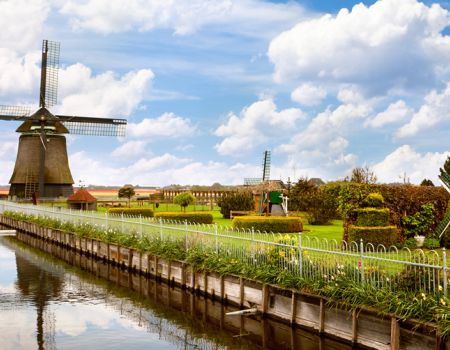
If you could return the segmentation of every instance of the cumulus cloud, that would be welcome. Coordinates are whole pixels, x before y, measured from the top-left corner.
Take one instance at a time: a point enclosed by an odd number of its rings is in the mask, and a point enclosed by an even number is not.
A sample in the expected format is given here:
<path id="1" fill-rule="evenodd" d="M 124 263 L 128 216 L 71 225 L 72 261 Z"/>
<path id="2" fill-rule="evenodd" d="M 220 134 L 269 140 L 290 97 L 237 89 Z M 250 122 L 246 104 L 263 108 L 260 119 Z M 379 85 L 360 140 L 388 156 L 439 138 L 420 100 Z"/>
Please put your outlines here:
<path id="1" fill-rule="evenodd" d="M 291 94 L 291 99 L 296 102 L 306 106 L 312 106 L 319 105 L 326 96 L 328 94 L 324 88 L 309 83 L 305 83 L 296 88 Z"/>
<path id="2" fill-rule="evenodd" d="M 283 27 L 297 19 L 304 12 L 298 4 L 293 3 L 283 4 L 277 4 L 252 0 L 214 0 L 168 1 L 146 0 L 130 0 L 125 3 L 119 0 L 89 0 L 82 3 L 74 1 L 66 1 L 60 9 L 60 13 L 70 16 L 73 29 L 91 30 L 102 33 L 122 32 L 131 30 L 148 31 L 161 28 L 173 30 L 176 35 L 189 35 L 206 26 L 215 26 L 222 31 L 240 32 L 255 35 L 271 32 L 265 24 L 270 17 L 271 28 Z"/>
<path id="3" fill-rule="evenodd" d="M 402 121 L 410 115 L 412 114 L 413 110 L 407 106 L 403 99 L 389 105 L 385 111 L 379 113 L 365 123 L 365 126 L 375 128 L 380 128 L 388 124 L 394 123 Z"/>
<path id="4" fill-rule="evenodd" d="M 129 72 L 120 77 L 116 77 L 113 72 L 109 71 L 97 75 L 93 75 L 91 69 L 81 64 L 77 63 L 64 69 L 60 70 L 60 87 L 59 91 L 61 103 L 56 110 L 59 113 L 73 115 L 84 115 L 96 117 L 112 117 L 127 116 L 138 107 L 139 103 L 144 99 L 149 88 L 154 75 L 151 70 L 145 69 Z"/>
<path id="5" fill-rule="evenodd" d="M 127 136 L 136 138 L 143 137 L 150 139 L 156 137 L 166 137 L 170 138 L 179 137 L 187 137 L 191 136 L 196 132 L 196 128 L 189 119 L 178 116 L 173 113 L 165 113 L 156 118 L 146 118 L 138 123 L 129 123 L 127 127 Z"/>
<path id="6" fill-rule="evenodd" d="M 288 143 L 282 144 L 275 151 L 288 154 L 288 162 L 290 167 L 299 166 L 303 172 L 309 176 L 318 176 L 327 179 L 333 176 L 337 176 L 355 165 L 357 157 L 347 150 L 349 142 L 345 134 L 351 132 L 352 126 L 359 121 L 363 120 L 370 114 L 372 110 L 370 106 L 363 104 L 344 104 L 333 110 L 328 109 L 314 117 L 305 129 L 294 135 Z"/>
<path id="7" fill-rule="evenodd" d="M 442 35 L 442 31 L 450 24 L 450 13 L 436 4 L 428 6 L 415 0 L 381 0 L 368 7 L 362 3 L 355 5 L 351 11 L 343 8 L 336 16 L 328 14 L 321 17 L 302 21 L 289 30 L 282 33 L 272 40 L 268 52 L 269 57 L 275 66 L 275 79 L 279 82 L 303 80 L 354 84 L 364 88 L 366 94 L 376 95 L 394 90 L 398 91 L 424 88 L 435 85 L 439 80 L 441 71 L 449 68 L 450 48 L 450 40 L 448 36 Z"/>
<path id="8" fill-rule="evenodd" d="M 85 183 L 90 184 L 101 184 L 120 185 L 127 183 L 144 185 L 163 186 L 172 183 L 210 185 L 215 182 L 219 182 L 223 184 L 242 184 L 244 176 L 257 176 L 260 172 L 260 166 L 238 163 L 230 164 L 223 162 L 216 162 L 212 161 L 206 162 L 194 161 L 189 158 L 181 158 L 168 153 L 151 157 L 142 157 L 138 161 L 131 163 L 121 163 L 121 165 L 116 167 L 105 160 L 95 160 L 87 152 L 78 152 L 70 156 L 70 161 L 75 181 L 81 180 Z M 88 169 L 98 169 L 95 173 Z M 106 179 L 104 174 L 108 174 Z"/>
<path id="9" fill-rule="evenodd" d="M 405 175 L 413 183 L 419 184 L 424 178 L 432 179 L 433 182 L 438 183 L 437 175 L 439 174 L 439 169 L 444 163 L 447 158 L 450 154 L 450 152 L 442 152 L 444 153 L 432 152 L 420 153 L 414 150 L 414 148 L 409 145 L 403 145 L 389 154 L 380 162 L 374 165 L 373 169 L 380 182 L 402 182 Z"/>
<path id="10" fill-rule="evenodd" d="M 115 149 L 111 154 L 112 156 L 117 157 L 128 157 L 126 158 L 139 156 L 145 153 L 145 148 L 147 144 L 147 142 L 143 141 L 129 141 L 124 143 Z"/>
<path id="11" fill-rule="evenodd" d="M 50 10 L 49 2 L 45 0 L 4 0 L 0 2 L 0 22 L 2 25 L 2 29 L 0 32 L 0 41 L 2 46 L 22 52 L 31 48 L 29 47 L 39 48 L 43 26 Z M 0 57 L 3 55 L 0 52 Z"/>
<path id="12" fill-rule="evenodd" d="M 259 144 L 266 142 L 269 138 L 284 132 L 292 131 L 296 126 L 296 122 L 304 117 L 303 113 L 300 109 L 292 108 L 278 111 L 277 107 L 272 99 L 268 98 L 256 102 L 241 111 L 240 116 L 230 113 L 225 124 L 220 125 L 214 132 L 215 135 L 224 138 L 221 142 L 215 145 L 217 152 L 223 155 L 244 153 L 249 151 Z"/>
<path id="13" fill-rule="evenodd" d="M 424 104 L 420 107 L 419 111 L 414 114 L 409 122 L 401 127 L 396 133 L 396 137 L 400 138 L 413 136 L 423 129 L 428 129 L 442 122 L 449 120 L 450 106 L 450 82 L 443 91 L 439 92 L 435 90 L 431 91 L 425 98 Z"/>

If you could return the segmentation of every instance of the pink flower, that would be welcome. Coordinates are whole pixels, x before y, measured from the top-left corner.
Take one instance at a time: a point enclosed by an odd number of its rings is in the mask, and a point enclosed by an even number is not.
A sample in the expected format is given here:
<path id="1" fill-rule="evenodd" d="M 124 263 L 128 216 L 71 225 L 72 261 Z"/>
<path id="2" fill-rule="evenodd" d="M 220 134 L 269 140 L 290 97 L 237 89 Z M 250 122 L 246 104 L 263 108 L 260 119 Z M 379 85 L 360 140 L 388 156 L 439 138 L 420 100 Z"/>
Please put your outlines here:
<path id="1" fill-rule="evenodd" d="M 362 262 L 360 261 L 358 261 L 358 266 L 361 267 L 362 266 Z"/>

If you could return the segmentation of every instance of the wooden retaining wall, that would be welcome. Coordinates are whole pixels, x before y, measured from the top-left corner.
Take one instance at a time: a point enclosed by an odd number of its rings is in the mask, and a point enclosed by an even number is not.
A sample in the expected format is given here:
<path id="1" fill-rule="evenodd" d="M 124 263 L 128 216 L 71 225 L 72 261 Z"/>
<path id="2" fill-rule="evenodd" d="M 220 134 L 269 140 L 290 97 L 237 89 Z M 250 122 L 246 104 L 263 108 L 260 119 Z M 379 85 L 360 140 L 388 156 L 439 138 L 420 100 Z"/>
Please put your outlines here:
<path id="1" fill-rule="evenodd" d="M 231 275 L 223 276 L 213 273 L 195 271 L 191 266 L 179 261 L 170 260 L 117 245 L 103 242 L 94 239 L 78 237 L 72 233 L 41 227 L 36 224 L 0 216 L 0 224 L 54 243 L 109 262 L 125 269 L 148 275 L 167 282 L 202 294 L 213 300 L 218 300 L 242 308 L 258 308 L 266 318 L 301 327 L 346 342 L 380 350 L 419 350 L 430 349 L 441 350 L 450 349 L 450 342 L 445 342 L 439 337 L 436 327 L 431 324 L 423 324 L 413 320 L 403 322 L 395 317 L 380 317 L 373 310 L 363 309 L 348 311 L 335 306 L 330 307 L 326 298 L 297 291 L 286 289 Z"/>

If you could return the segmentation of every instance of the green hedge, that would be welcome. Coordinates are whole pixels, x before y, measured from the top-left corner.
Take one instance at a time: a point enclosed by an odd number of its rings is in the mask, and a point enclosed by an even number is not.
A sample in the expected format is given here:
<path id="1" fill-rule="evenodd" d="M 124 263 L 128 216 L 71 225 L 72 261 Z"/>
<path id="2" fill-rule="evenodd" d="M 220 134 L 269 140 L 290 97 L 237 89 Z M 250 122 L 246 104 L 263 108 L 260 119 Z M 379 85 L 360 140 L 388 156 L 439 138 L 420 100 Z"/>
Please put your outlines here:
<path id="1" fill-rule="evenodd" d="M 385 208 L 381 209 L 377 208 L 363 208 L 359 209 L 356 209 L 355 212 L 357 216 L 356 222 L 356 226 L 361 226 L 365 227 L 370 226 L 376 227 L 385 226 L 389 226 L 389 209 Z"/>
<path id="2" fill-rule="evenodd" d="M 367 227 L 355 226 L 351 225 L 348 230 L 348 238 L 349 242 L 355 241 L 359 243 L 362 238 L 364 244 L 371 243 L 375 245 L 375 248 L 378 244 L 382 244 L 387 247 L 395 244 L 398 240 L 398 231 L 396 226 L 372 227 Z"/>
<path id="3" fill-rule="evenodd" d="M 207 212 L 159 212 L 155 214 L 155 218 L 161 218 L 164 220 L 187 221 L 190 223 L 205 224 L 213 224 L 213 217 L 211 213 Z"/>
<path id="4" fill-rule="evenodd" d="M 277 217 L 255 216 L 243 216 L 239 217 L 233 218 L 232 224 L 234 228 L 247 229 L 252 229 L 262 231 L 278 233 L 300 232 L 303 228 L 301 220 L 297 217 Z"/>
<path id="5" fill-rule="evenodd" d="M 154 213 L 152 209 L 148 208 L 111 208 L 107 210 L 109 214 L 120 215 L 123 213 L 123 215 L 136 216 L 149 217 L 153 217 Z"/>

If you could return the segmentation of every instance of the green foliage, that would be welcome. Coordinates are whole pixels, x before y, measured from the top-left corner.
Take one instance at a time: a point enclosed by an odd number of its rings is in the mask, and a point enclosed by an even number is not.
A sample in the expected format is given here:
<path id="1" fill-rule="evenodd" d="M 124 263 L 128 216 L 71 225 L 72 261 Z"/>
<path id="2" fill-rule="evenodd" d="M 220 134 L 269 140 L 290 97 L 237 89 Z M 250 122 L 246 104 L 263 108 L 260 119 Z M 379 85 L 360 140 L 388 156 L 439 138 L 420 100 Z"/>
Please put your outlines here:
<path id="1" fill-rule="evenodd" d="M 424 179 L 420 184 L 420 186 L 434 186 L 434 184 L 431 180 L 427 179 Z"/>
<path id="2" fill-rule="evenodd" d="M 309 224 L 316 225 L 321 225 L 330 224 L 333 219 L 337 217 L 337 202 L 334 197 L 327 192 L 327 188 L 325 186 L 324 188 L 320 187 L 310 193 L 305 202 L 306 202 L 308 207 L 306 211 Z"/>
<path id="3" fill-rule="evenodd" d="M 358 242 L 362 239 L 364 243 L 371 243 L 375 245 L 382 244 L 387 247 L 393 245 L 397 242 L 398 238 L 397 229 L 395 226 L 373 227 L 365 227 L 350 225 L 348 231 L 348 238 L 349 242 L 353 241 Z"/>
<path id="4" fill-rule="evenodd" d="M 369 193 L 362 203 L 364 207 L 380 208 L 381 207 L 384 205 L 384 200 L 383 196 L 379 193 Z"/>
<path id="5" fill-rule="evenodd" d="M 131 198 L 135 195 L 135 191 L 132 185 L 125 185 L 118 190 L 118 197 L 121 198 L 127 198 L 129 203 L 128 204 L 130 207 L 130 202 Z"/>
<path id="6" fill-rule="evenodd" d="M 122 215 L 120 214 L 131 216 L 132 216 L 153 217 L 154 215 L 153 210 L 149 208 L 109 208 L 108 211 L 109 214 L 118 215 Z"/>
<path id="7" fill-rule="evenodd" d="M 312 182 L 306 178 L 300 178 L 297 183 L 293 185 L 289 193 L 289 204 L 290 210 L 297 211 L 307 211 L 310 205 L 308 198 L 317 190 L 317 186 Z"/>
<path id="8" fill-rule="evenodd" d="M 351 175 L 350 182 L 368 184 L 374 184 L 377 182 L 377 178 L 374 172 L 367 166 L 363 167 L 358 167 L 353 169 Z"/>
<path id="9" fill-rule="evenodd" d="M 156 218 L 160 218 L 164 220 L 173 220 L 182 222 L 186 221 L 190 223 L 203 224 L 213 224 L 213 215 L 208 212 L 157 212 L 155 215 Z"/>
<path id="10" fill-rule="evenodd" d="M 230 217 L 230 211 L 250 211 L 254 210 L 254 202 L 252 193 L 249 191 L 231 191 L 233 192 L 228 192 L 223 195 L 218 201 L 218 206 L 220 207 L 220 211 L 224 218 L 229 219 Z"/>
<path id="11" fill-rule="evenodd" d="M 440 248 L 440 243 L 439 239 L 433 238 L 425 238 L 424 243 L 424 247 L 428 249 L 436 249 Z"/>
<path id="12" fill-rule="evenodd" d="M 255 231 L 281 233 L 297 232 L 301 232 L 303 228 L 302 223 L 300 219 L 295 217 L 282 217 L 250 216 L 234 217 L 232 222 L 233 228 L 247 229 L 249 230 L 253 228 Z"/>
<path id="13" fill-rule="evenodd" d="M 421 210 L 412 215 L 406 216 L 402 219 L 402 225 L 404 229 L 404 232 L 407 237 L 411 237 L 419 235 L 424 235 L 428 234 L 431 230 L 432 225 L 434 221 L 434 207 L 433 203 L 429 203 L 421 205 Z"/>
<path id="14" fill-rule="evenodd" d="M 377 208 L 363 208 L 359 209 L 355 209 L 356 217 L 357 215 L 356 224 L 358 226 L 370 226 L 375 227 L 385 226 L 389 225 L 389 209 L 385 208 L 381 209 Z"/>
<path id="15" fill-rule="evenodd" d="M 413 238 L 408 238 L 404 243 L 404 247 L 411 249 L 413 249 L 417 247 L 417 243 L 415 239 Z"/>
<path id="16" fill-rule="evenodd" d="M 191 204 L 195 203 L 195 197 L 189 192 L 183 192 L 179 194 L 173 199 L 173 203 L 181 206 L 185 212 L 187 206 Z"/>
<path id="17" fill-rule="evenodd" d="M 443 166 L 443 168 L 447 174 L 450 174 L 450 156 L 448 156 Z"/>

